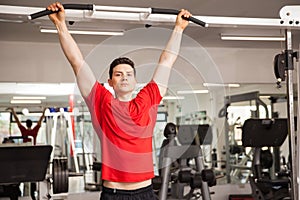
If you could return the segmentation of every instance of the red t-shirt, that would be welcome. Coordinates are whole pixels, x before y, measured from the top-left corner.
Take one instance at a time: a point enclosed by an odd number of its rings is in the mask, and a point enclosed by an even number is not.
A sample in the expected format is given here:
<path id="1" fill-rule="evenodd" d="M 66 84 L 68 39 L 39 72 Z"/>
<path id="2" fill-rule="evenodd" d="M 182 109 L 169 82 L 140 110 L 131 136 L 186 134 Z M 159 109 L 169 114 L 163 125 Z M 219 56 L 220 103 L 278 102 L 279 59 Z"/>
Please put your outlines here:
<path id="1" fill-rule="evenodd" d="M 23 125 L 19 126 L 19 128 L 23 137 L 26 136 L 32 136 L 34 139 L 34 145 L 36 145 L 36 140 L 37 136 L 40 126 L 38 123 L 34 128 L 29 130 L 24 127 Z M 30 139 L 23 139 L 24 144 L 25 142 L 29 142 L 32 140 Z"/>
<path id="2" fill-rule="evenodd" d="M 137 95 L 135 98 L 128 102 L 123 102 L 113 97 L 113 95 L 104 87 L 98 82 L 95 83 L 90 94 L 85 100 L 89 108 L 91 115 L 94 128 L 101 141 L 102 159 L 102 179 L 117 182 L 137 182 L 147 180 L 154 177 L 153 169 L 152 150 L 152 139 L 153 131 L 156 121 L 158 104 L 159 104 L 162 98 L 156 83 L 152 81 L 145 86 Z"/>

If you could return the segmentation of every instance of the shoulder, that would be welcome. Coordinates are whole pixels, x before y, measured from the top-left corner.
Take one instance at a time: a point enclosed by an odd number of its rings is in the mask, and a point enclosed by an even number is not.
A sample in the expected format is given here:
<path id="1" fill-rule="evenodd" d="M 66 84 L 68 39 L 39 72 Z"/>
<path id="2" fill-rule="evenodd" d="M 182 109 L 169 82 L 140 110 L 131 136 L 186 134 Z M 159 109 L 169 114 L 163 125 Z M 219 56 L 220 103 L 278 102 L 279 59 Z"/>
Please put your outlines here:
<path id="1" fill-rule="evenodd" d="M 136 97 L 137 100 L 140 99 L 143 101 L 147 100 L 153 104 L 159 104 L 162 98 L 160 94 L 160 92 L 157 83 L 153 81 L 151 81 L 143 88 L 142 88 Z"/>
<path id="2" fill-rule="evenodd" d="M 149 82 L 145 87 L 141 89 L 140 93 L 146 92 L 150 94 L 151 95 L 160 96 L 158 97 L 162 96 L 160 94 L 159 88 L 156 82 L 152 80 L 152 81 Z"/>
<path id="3" fill-rule="evenodd" d="M 28 129 L 24 128 L 26 127 L 21 124 L 18 125 L 18 126 L 21 131 L 26 131 Z"/>
<path id="4" fill-rule="evenodd" d="M 102 101 L 104 98 L 112 96 L 112 95 L 109 90 L 104 87 L 104 84 L 100 83 L 101 82 L 96 81 L 92 88 L 92 89 L 88 96 L 84 98 L 86 102 L 86 103 L 91 104 L 89 103 L 94 103 L 96 101 Z"/>

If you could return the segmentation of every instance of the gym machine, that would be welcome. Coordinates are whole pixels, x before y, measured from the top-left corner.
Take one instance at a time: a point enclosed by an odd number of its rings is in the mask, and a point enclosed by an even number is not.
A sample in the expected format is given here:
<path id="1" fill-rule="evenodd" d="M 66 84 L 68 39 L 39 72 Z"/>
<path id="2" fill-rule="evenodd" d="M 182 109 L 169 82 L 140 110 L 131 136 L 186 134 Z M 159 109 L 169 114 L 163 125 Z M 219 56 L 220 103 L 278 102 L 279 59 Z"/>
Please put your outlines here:
<path id="1" fill-rule="evenodd" d="M 79 170 L 77 154 L 75 149 L 75 145 L 72 127 L 71 120 L 71 113 L 67 112 L 67 110 L 63 108 L 49 108 L 50 112 L 46 118 L 47 130 L 50 132 L 49 137 L 50 137 L 49 142 L 53 149 L 53 150 L 50 156 L 49 174 L 48 174 L 46 182 L 47 188 L 47 193 L 46 197 L 49 199 L 55 196 L 64 196 L 68 193 L 69 185 L 69 174 L 70 176 L 69 167 L 69 163 L 72 161 L 74 166 L 75 173 L 79 174 Z M 65 136 L 70 145 L 70 151 L 74 154 L 71 161 L 68 156 L 69 152 L 68 152 L 65 143 Z M 57 145 L 57 140 L 61 139 L 61 145 Z M 63 146 L 66 147 L 65 150 Z"/>
<path id="2" fill-rule="evenodd" d="M 1 162 L 0 169 L 0 185 L 6 188 L 10 188 L 9 192 L 11 200 L 17 200 L 19 195 L 18 192 L 18 187 L 20 183 L 25 182 L 37 182 L 45 180 L 51 153 L 52 151 L 52 146 L 48 145 L 30 146 L 9 146 L 5 145 L 0 147 L 0 158 Z"/>
<path id="3" fill-rule="evenodd" d="M 261 200 L 273 199 L 274 200 L 286 199 L 290 199 L 291 195 L 290 193 L 291 183 L 291 171 L 287 168 L 276 173 L 275 179 L 270 169 L 273 164 L 273 155 L 270 150 L 270 147 L 280 147 L 283 143 L 287 137 L 288 131 L 287 119 L 276 119 L 250 119 L 246 120 L 242 128 L 242 142 L 244 147 L 254 147 L 254 154 L 252 164 L 252 174 L 249 178 L 252 191 L 252 195 L 254 199 Z"/>
<path id="4" fill-rule="evenodd" d="M 200 143 L 198 131 L 198 126 L 182 125 L 182 128 L 179 127 L 179 135 L 181 135 L 181 139 L 178 138 L 181 143 L 181 146 L 176 145 L 175 138 L 177 134 L 177 129 L 176 125 L 172 123 L 168 123 L 165 128 L 164 133 L 167 138 L 163 142 L 161 150 L 162 163 L 161 165 L 161 188 L 159 192 L 159 200 L 164 200 L 168 198 L 168 194 L 169 183 L 171 179 L 171 199 L 185 199 L 198 198 L 202 195 L 202 199 L 206 200 L 211 199 L 210 194 L 209 187 L 214 186 L 216 183 L 214 172 L 210 169 L 205 169 L 203 156 L 202 155 L 201 143 Z M 178 167 L 177 172 L 171 173 L 171 168 L 173 162 L 178 162 L 177 167 Z M 194 170 L 191 166 L 188 166 L 191 160 L 195 160 L 195 166 Z M 190 186 L 190 191 L 185 195 L 184 186 Z M 201 193 L 195 193 L 195 189 L 201 189 Z M 205 133 L 200 135 L 207 135 Z M 205 137 L 203 137 L 202 140 L 203 141 Z M 195 132 L 195 127 L 197 128 Z"/>
<path id="5" fill-rule="evenodd" d="M 101 189 L 102 184 L 101 179 L 101 175 L 102 163 L 98 161 L 97 156 L 93 149 L 94 144 L 93 144 L 95 139 L 92 125 L 91 121 L 88 111 L 85 112 L 84 108 L 82 105 L 81 114 L 77 115 L 76 116 L 76 125 L 77 125 L 75 129 L 79 131 L 77 136 L 79 140 L 81 140 L 80 144 L 82 148 L 81 147 L 81 152 L 78 152 L 77 155 L 82 158 L 80 163 L 79 161 L 79 169 L 82 170 L 83 174 L 84 185 L 84 189 L 90 191 L 100 191 Z M 87 115 L 84 114 L 88 113 Z"/>
<path id="6" fill-rule="evenodd" d="M 298 62 L 299 52 L 294 52 L 292 48 L 292 33 L 290 29 L 286 29 L 285 33 L 286 39 L 286 47 L 285 51 L 280 54 L 277 54 L 274 59 L 274 72 L 277 79 L 277 83 L 278 87 L 281 87 L 280 82 L 287 80 L 287 97 L 288 119 L 288 131 L 289 147 L 289 151 L 291 158 L 292 165 L 291 166 L 291 182 L 293 194 L 291 195 L 292 199 L 300 199 L 299 189 L 300 190 L 299 176 L 300 177 L 300 157 L 300 137 L 296 137 L 299 135 L 299 128 L 300 127 L 296 128 L 295 118 L 294 97 L 294 81 L 293 79 L 294 61 L 295 58 Z M 291 13 L 293 18 L 295 17 L 299 19 L 300 17 L 298 13 L 300 8 L 298 5 L 294 7 L 290 6 L 288 10 L 283 13 L 288 17 Z M 298 96 L 297 101 L 298 105 L 297 112 L 297 116 L 300 117 L 300 108 L 299 110 L 300 100 L 299 95 Z M 297 93 L 299 94 L 300 91 L 300 87 L 299 83 L 300 77 L 299 71 L 297 75 L 298 83 L 298 88 Z M 299 23 L 298 20 L 295 22 Z"/>
<path id="7" fill-rule="evenodd" d="M 255 118 L 259 118 L 259 110 L 261 105 L 264 109 L 266 114 L 266 118 L 269 118 L 269 114 L 267 106 L 260 98 L 260 95 L 258 91 L 254 92 L 251 92 L 247 93 L 228 96 L 225 97 L 225 103 L 224 107 L 220 110 L 218 115 L 221 119 L 221 117 L 225 117 L 225 135 L 224 133 L 225 139 L 225 153 L 226 157 L 225 162 L 226 176 L 227 183 L 231 183 L 232 179 L 231 175 L 238 175 L 238 174 L 241 170 L 242 169 L 247 169 L 249 168 L 245 168 L 245 164 L 249 159 L 251 152 L 251 151 L 246 155 L 245 155 L 239 163 L 240 164 L 231 165 L 231 163 L 235 163 L 235 161 L 232 161 L 231 153 L 242 153 L 243 149 L 244 148 L 240 145 L 231 145 L 235 142 L 231 141 L 229 141 L 234 139 L 231 132 L 231 136 L 230 134 L 230 130 L 228 120 L 228 108 L 234 103 L 249 101 L 249 102 L 254 101 L 255 103 L 256 111 L 252 113 L 251 117 Z"/>
<path id="8" fill-rule="evenodd" d="M 56 131 L 67 132 L 66 127 L 62 122 L 62 118 L 60 113 L 54 113 L 55 109 L 53 108 L 49 108 L 50 113 L 45 116 L 46 132 L 46 140 L 45 142 L 51 146 L 51 153 L 50 151 L 47 167 L 47 171 L 45 175 L 43 180 L 39 180 L 42 181 L 38 183 L 38 188 L 37 190 L 38 194 L 37 198 L 40 198 L 40 194 L 49 199 L 54 195 L 68 192 L 68 180 L 69 176 L 68 161 L 67 157 L 63 156 L 62 152 L 57 153 L 58 146 L 55 140 L 57 133 Z M 23 146 L 28 146 L 34 148 L 33 143 L 33 137 L 27 136 L 26 137 L 22 136 L 9 136 L 11 137 L 5 138 L 7 142 L 11 141 L 12 143 L 0 145 L 3 146 L 16 146 L 14 147 Z M 30 139 L 30 143 L 28 142 L 24 143 L 24 139 L 28 138 Z M 68 127 L 72 128 L 69 123 Z M 49 138 L 53 138 L 52 142 Z M 62 133 L 58 135 L 63 135 Z M 59 151 L 62 149 L 60 147 Z M 65 119 L 68 120 L 68 118 Z"/>
<path id="9" fill-rule="evenodd" d="M 52 119 L 51 134 L 50 143 L 53 147 L 56 147 L 56 140 L 59 135 L 58 136 L 58 131 L 64 136 L 65 133 L 68 141 L 70 145 L 70 150 L 73 154 L 73 158 L 74 170 L 77 173 L 79 173 L 79 168 L 78 163 L 77 154 L 75 150 L 75 144 L 72 127 L 71 117 L 71 113 L 67 112 L 64 108 L 60 108 L 57 112 L 53 107 L 50 112 Z M 53 160 L 55 155 L 55 148 L 52 154 L 51 155 L 51 160 Z M 50 166 L 50 172 L 51 170 L 51 164 Z M 64 153 L 67 154 L 67 153 L 68 152 Z"/>

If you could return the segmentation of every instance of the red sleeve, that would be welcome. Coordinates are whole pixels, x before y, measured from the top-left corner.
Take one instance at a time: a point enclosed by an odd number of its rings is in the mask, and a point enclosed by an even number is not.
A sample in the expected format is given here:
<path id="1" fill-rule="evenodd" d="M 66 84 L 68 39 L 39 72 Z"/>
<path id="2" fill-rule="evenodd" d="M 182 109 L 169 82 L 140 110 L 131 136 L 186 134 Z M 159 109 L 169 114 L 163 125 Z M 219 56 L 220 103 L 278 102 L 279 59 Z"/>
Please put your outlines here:
<path id="1" fill-rule="evenodd" d="M 101 103 L 99 102 L 103 101 L 104 95 L 105 94 L 108 92 L 109 92 L 106 88 L 97 81 L 96 81 L 92 88 L 92 89 L 88 96 L 85 98 L 84 99 L 87 105 L 91 110 L 95 104 L 96 103 Z"/>
<path id="2" fill-rule="evenodd" d="M 133 119 L 137 119 L 142 117 L 140 116 L 143 115 L 147 113 L 152 109 L 156 112 L 158 106 L 162 99 L 157 85 L 155 82 L 151 81 L 144 87 L 130 103 L 129 110 Z"/>
<path id="3" fill-rule="evenodd" d="M 135 99 L 135 101 L 142 102 L 140 103 L 144 103 L 148 102 L 151 105 L 156 105 L 160 103 L 162 99 L 162 95 L 161 97 L 160 92 L 157 85 L 154 81 L 151 81 L 142 89 L 141 90 Z"/>
<path id="4" fill-rule="evenodd" d="M 87 105 L 92 118 L 94 119 L 92 120 L 97 120 L 97 124 L 98 123 L 102 113 L 101 114 L 103 103 L 104 102 L 110 102 L 110 100 L 112 97 L 113 96 L 109 90 L 108 90 L 102 85 L 97 81 L 96 82 L 92 88 L 92 89 L 89 95 L 84 99 Z"/>

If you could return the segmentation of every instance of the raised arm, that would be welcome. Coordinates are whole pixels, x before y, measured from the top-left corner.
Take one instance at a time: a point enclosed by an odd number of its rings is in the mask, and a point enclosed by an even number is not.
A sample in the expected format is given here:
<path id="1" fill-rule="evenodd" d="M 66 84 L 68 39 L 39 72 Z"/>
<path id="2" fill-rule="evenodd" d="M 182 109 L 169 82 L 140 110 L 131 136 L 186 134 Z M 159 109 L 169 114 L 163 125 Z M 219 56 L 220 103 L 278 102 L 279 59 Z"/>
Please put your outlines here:
<path id="1" fill-rule="evenodd" d="M 81 67 L 84 60 L 80 50 L 77 45 L 73 38 L 69 32 L 65 21 L 65 12 L 64 8 L 62 4 L 57 2 L 52 4 L 47 7 L 47 9 L 55 12 L 56 11 L 57 12 L 49 15 L 50 20 L 54 23 L 58 32 L 59 40 L 64 53 L 71 65 L 74 71 L 75 75 L 77 75 L 80 68 Z"/>
<path id="2" fill-rule="evenodd" d="M 10 107 L 8 108 L 7 109 L 7 110 L 11 110 L 12 115 L 13 115 L 16 121 L 18 126 L 22 125 L 21 124 L 21 123 L 14 109 L 15 108 Z"/>
<path id="3" fill-rule="evenodd" d="M 83 96 L 87 96 L 96 80 L 93 73 L 89 67 L 85 62 L 81 52 L 77 44 L 69 32 L 65 20 L 65 12 L 64 8 L 62 4 L 58 2 L 48 5 L 47 9 L 56 12 L 49 15 L 50 20 L 53 22 L 56 27 L 58 33 L 60 44 L 65 55 L 71 65 L 74 72 L 77 78 L 78 85 Z"/>
<path id="4" fill-rule="evenodd" d="M 182 9 L 179 14 L 178 14 L 176 19 L 176 23 L 170 38 L 168 42 L 159 59 L 158 65 L 153 75 L 153 79 L 158 85 L 160 92 L 161 96 L 164 96 L 167 90 L 170 75 L 173 65 L 177 58 L 180 48 L 182 36 L 184 30 L 188 25 L 188 21 L 182 18 L 182 16 L 188 18 L 192 15 L 186 10 Z"/>
<path id="5" fill-rule="evenodd" d="M 43 112 L 40 118 L 39 117 L 39 121 L 36 123 L 40 126 L 41 126 L 43 118 L 45 117 L 45 112 L 47 108 L 45 108 L 44 107 Z"/>

